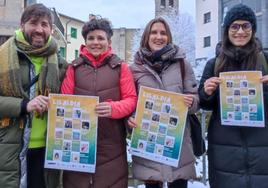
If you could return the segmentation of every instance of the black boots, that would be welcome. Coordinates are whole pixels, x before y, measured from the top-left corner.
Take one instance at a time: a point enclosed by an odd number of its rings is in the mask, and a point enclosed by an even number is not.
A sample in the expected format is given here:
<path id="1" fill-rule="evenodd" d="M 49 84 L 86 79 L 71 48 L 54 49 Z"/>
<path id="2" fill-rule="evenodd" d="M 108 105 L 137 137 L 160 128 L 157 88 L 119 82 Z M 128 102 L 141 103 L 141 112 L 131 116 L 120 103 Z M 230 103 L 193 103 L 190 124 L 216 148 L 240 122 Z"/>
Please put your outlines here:
<path id="1" fill-rule="evenodd" d="M 183 179 L 179 179 L 177 180 L 176 180 L 170 183 L 168 183 L 168 188 L 187 188 L 187 185 L 188 181 Z"/>
<path id="2" fill-rule="evenodd" d="M 146 182 L 145 185 L 146 188 L 162 188 L 163 187 L 163 183 L 162 182 L 154 181 L 149 181 L 151 182 Z"/>
<path id="3" fill-rule="evenodd" d="M 183 179 L 179 179 L 177 180 L 176 180 L 170 183 L 168 183 L 168 188 L 187 188 L 187 185 L 188 181 Z M 149 181 L 151 182 L 146 182 L 145 184 L 146 188 L 161 188 L 163 187 L 163 183 L 161 182 L 153 181 Z"/>

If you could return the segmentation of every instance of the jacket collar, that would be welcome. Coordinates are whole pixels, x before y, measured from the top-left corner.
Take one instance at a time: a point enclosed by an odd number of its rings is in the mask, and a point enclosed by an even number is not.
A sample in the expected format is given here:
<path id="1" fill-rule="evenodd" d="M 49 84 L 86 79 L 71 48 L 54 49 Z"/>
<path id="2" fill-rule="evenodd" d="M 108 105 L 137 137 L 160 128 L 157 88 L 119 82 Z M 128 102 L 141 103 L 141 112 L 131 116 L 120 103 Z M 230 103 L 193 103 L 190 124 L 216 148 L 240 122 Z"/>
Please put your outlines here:
<path id="1" fill-rule="evenodd" d="M 88 50 L 85 45 L 81 45 L 80 50 L 80 57 L 82 57 L 86 59 L 90 62 L 91 62 L 92 66 L 97 67 L 101 65 L 105 60 L 106 59 L 111 56 L 112 56 L 113 52 L 112 54 L 112 49 L 111 47 L 106 51 L 101 54 L 100 55 L 99 57 L 95 58 Z"/>

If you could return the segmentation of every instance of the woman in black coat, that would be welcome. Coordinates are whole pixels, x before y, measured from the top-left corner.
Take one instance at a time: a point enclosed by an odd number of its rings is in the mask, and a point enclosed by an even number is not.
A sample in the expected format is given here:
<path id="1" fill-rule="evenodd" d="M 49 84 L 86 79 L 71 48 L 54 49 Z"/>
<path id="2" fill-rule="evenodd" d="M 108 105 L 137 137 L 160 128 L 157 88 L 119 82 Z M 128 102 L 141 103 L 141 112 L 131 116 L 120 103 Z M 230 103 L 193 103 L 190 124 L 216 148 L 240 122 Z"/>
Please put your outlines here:
<path id="1" fill-rule="evenodd" d="M 199 91 L 200 103 L 201 108 L 213 111 L 209 124 L 208 131 L 208 150 L 209 172 L 209 180 L 211 188 L 267 188 L 268 176 L 268 121 L 268 84 L 267 58 L 262 59 L 263 55 L 268 56 L 261 51 L 259 43 L 256 39 L 255 35 L 257 27 L 255 14 L 249 7 L 239 4 L 232 8 L 227 14 L 224 20 L 224 32 L 222 38 L 222 42 L 218 57 L 208 61 L 203 73 L 200 83 Z M 218 87 L 221 82 L 219 75 L 220 72 L 236 71 L 246 71 L 249 70 L 255 70 L 262 71 L 263 76 L 260 80 L 263 84 L 264 99 L 265 123 L 265 128 L 233 126 L 227 126 L 221 125 L 219 93 Z"/>

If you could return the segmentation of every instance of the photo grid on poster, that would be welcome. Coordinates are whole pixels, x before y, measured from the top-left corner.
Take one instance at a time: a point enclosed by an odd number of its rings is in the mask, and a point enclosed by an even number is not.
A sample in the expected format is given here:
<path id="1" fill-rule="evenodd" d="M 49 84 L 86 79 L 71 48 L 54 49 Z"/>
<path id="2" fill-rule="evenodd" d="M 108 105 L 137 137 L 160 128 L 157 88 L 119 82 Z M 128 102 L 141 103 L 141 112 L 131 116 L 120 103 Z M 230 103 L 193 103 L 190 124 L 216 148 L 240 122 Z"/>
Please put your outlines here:
<path id="1" fill-rule="evenodd" d="M 184 130 L 184 123 L 182 126 L 180 123 L 178 105 L 172 104 L 171 100 L 166 101 L 160 100 L 151 100 L 145 97 L 143 104 L 140 109 L 142 116 L 141 120 L 141 124 L 138 138 L 137 142 L 137 146 L 132 146 L 135 144 L 131 144 L 131 150 L 132 154 L 137 155 L 143 157 L 174 166 L 176 166 L 178 159 L 176 159 L 174 150 L 176 140 L 180 140 L 177 142 L 178 146 L 181 140 L 182 134 L 180 138 L 178 135 L 180 134 L 174 134 L 175 132 L 182 133 Z M 135 140 L 132 134 L 132 143 Z M 188 112 L 182 112 L 186 114 Z"/>
<path id="2" fill-rule="evenodd" d="M 46 154 L 46 163 L 45 163 L 48 168 L 52 168 L 70 170 L 85 172 L 95 172 L 95 164 L 91 164 L 92 159 L 95 154 L 89 153 L 97 149 L 89 147 L 95 147 L 95 144 L 91 143 L 96 141 L 96 134 L 92 132 L 96 132 L 96 117 L 93 117 L 93 122 L 92 121 L 89 110 L 82 105 L 75 105 L 82 103 L 77 99 L 74 95 L 72 102 L 73 103 L 66 103 L 67 99 L 58 100 L 59 102 L 54 105 L 55 110 L 50 111 L 49 117 L 52 121 L 51 124 L 55 121 L 55 127 L 51 126 L 48 135 L 48 144 Z M 94 99 L 93 102 L 97 103 L 98 99 Z M 49 134 L 54 132 L 54 136 Z M 53 154 L 52 160 L 51 158 L 51 154 Z M 93 123 L 95 126 L 92 127 Z"/>
<path id="3" fill-rule="evenodd" d="M 85 139 L 86 138 L 81 135 L 87 134 L 90 130 L 90 122 L 89 115 L 88 113 L 83 111 L 83 109 L 79 108 L 65 108 L 61 106 L 57 106 L 57 110 L 56 121 L 61 122 L 64 124 L 59 123 L 57 124 L 55 133 L 55 137 L 56 142 L 61 142 L 63 143 L 62 148 L 63 154 L 61 154 L 59 160 L 61 160 L 67 162 L 73 161 L 78 162 L 83 160 L 80 160 L 80 154 L 89 152 L 89 141 Z M 78 157 L 73 157 L 73 156 L 77 156 Z M 57 155 L 58 151 L 56 151 Z"/>
<path id="4" fill-rule="evenodd" d="M 146 100 L 144 108 L 144 115 L 142 119 L 141 130 L 145 136 L 147 135 L 144 139 L 140 139 L 138 145 L 138 149 L 145 151 L 146 147 L 148 152 L 154 153 L 157 155 L 163 156 L 164 147 L 173 147 L 175 138 L 172 136 L 168 136 L 168 130 L 170 131 L 178 125 L 178 120 L 179 118 L 175 115 L 179 113 L 175 110 L 177 109 L 172 108 L 172 104 L 162 103 Z"/>
<path id="5" fill-rule="evenodd" d="M 223 125 L 249 126 L 256 127 L 260 127 L 264 126 L 263 121 L 263 103 L 262 86 L 258 79 L 261 75 L 260 72 L 254 71 L 247 71 L 243 72 L 240 71 L 236 72 L 221 73 L 219 77 L 223 79 L 220 87 L 221 109 L 221 120 Z"/>

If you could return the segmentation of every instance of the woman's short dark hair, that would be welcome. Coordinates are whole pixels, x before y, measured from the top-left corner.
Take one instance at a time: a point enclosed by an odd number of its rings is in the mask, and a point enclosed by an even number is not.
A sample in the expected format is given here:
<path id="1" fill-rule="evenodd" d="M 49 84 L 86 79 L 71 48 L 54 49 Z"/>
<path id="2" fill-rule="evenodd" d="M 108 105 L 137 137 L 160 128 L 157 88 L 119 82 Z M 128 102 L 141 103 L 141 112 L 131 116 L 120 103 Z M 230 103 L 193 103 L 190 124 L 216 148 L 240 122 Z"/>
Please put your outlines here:
<path id="1" fill-rule="evenodd" d="M 106 32 L 108 40 L 110 40 L 113 35 L 113 32 L 111 24 L 109 20 L 102 18 L 98 19 L 93 19 L 85 23 L 82 29 L 82 35 L 85 41 L 86 41 L 87 36 L 89 32 L 91 32 L 95 30 L 102 30 Z"/>
<path id="2" fill-rule="evenodd" d="M 32 5 L 27 7 L 22 14 L 21 19 L 21 24 L 23 24 L 30 20 L 32 18 L 37 19 L 37 20 L 41 18 L 46 17 L 51 28 L 52 28 L 53 18 L 51 11 L 47 7 L 42 4 L 34 4 Z"/>
<path id="3" fill-rule="evenodd" d="M 165 27 L 168 39 L 167 43 L 169 44 L 172 43 L 172 36 L 170 28 L 168 24 L 162 17 L 157 17 L 159 18 L 155 18 L 150 21 L 146 26 L 142 35 L 141 42 L 140 41 L 140 46 L 141 48 L 145 48 L 150 49 L 149 44 L 149 38 L 152 26 L 154 25 L 152 24 L 158 23 L 162 23 L 164 26 Z"/>

